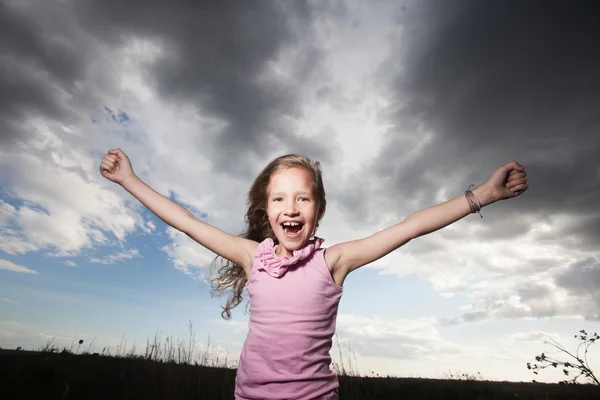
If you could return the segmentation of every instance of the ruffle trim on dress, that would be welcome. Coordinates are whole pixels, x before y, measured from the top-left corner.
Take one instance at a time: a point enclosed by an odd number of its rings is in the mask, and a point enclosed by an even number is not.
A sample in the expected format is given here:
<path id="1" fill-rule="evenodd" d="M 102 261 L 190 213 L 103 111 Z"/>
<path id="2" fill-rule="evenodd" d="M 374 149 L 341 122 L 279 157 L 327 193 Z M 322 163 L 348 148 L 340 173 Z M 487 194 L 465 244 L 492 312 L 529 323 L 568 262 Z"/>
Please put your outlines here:
<path id="1" fill-rule="evenodd" d="M 314 237 L 314 239 L 309 240 L 303 248 L 293 251 L 293 255 L 292 258 L 276 256 L 275 251 L 276 247 L 272 238 L 268 238 L 260 243 L 257 249 L 256 257 L 260 264 L 257 270 L 263 270 L 273 277 L 278 278 L 282 277 L 287 271 L 289 267 L 311 256 L 314 252 L 320 248 L 324 240 L 322 238 Z"/>

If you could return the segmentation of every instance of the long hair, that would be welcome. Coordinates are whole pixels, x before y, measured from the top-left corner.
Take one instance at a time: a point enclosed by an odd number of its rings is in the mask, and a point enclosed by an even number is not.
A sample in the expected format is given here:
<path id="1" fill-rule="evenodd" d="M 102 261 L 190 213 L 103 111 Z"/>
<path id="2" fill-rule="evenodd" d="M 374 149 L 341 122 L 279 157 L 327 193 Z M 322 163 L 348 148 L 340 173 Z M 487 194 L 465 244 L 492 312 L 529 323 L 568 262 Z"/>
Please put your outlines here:
<path id="1" fill-rule="evenodd" d="M 246 203 L 248 207 L 245 217 L 245 224 L 244 231 L 239 236 L 259 243 L 268 238 L 273 239 L 277 244 L 277 240 L 269 222 L 267 211 L 268 189 L 271 176 L 279 171 L 291 168 L 302 168 L 308 172 L 312 179 L 312 189 L 317 205 L 317 216 L 314 231 L 310 234 L 314 235 L 325 212 L 326 206 L 325 193 L 319 161 L 314 161 L 306 157 L 294 154 L 289 154 L 277 158 L 268 164 L 257 177 L 254 181 L 247 195 Z M 247 282 L 247 277 L 242 267 L 230 260 L 217 256 L 214 261 L 213 265 L 220 259 L 221 266 L 218 270 L 217 275 L 212 281 L 212 295 L 217 297 L 229 291 L 228 298 L 221 315 L 224 319 L 231 319 L 231 310 L 243 301 L 242 293 Z"/>

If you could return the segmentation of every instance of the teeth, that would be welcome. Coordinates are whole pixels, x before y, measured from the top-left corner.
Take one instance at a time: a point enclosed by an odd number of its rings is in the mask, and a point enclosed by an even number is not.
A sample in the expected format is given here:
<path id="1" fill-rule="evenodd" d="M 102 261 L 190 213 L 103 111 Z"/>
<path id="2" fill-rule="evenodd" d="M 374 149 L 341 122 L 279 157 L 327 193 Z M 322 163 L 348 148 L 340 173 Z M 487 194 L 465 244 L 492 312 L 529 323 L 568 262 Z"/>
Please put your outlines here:
<path id="1" fill-rule="evenodd" d="M 297 226 L 301 224 L 297 222 L 296 222 L 284 222 L 283 225 L 286 226 Z"/>

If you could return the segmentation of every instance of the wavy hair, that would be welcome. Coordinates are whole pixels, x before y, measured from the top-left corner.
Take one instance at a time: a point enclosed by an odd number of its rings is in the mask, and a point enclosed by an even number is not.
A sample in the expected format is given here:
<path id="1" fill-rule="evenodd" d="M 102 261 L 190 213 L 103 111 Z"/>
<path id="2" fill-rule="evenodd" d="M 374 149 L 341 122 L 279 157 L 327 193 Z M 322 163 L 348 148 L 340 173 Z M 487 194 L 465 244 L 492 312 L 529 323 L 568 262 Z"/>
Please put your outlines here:
<path id="1" fill-rule="evenodd" d="M 277 158 L 270 162 L 255 179 L 247 195 L 246 203 L 248 208 L 245 217 L 245 225 L 244 230 L 239 236 L 259 243 L 268 238 L 273 239 L 277 245 L 277 240 L 269 222 L 267 211 L 268 189 L 270 181 L 272 175 L 280 171 L 291 168 L 301 168 L 307 171 L 312 179 L 312 191 L 317 203 L 317 217 L 314 230 L 310 235 L 314 235 L 325 212 L 326 206 L 326 199 L 320 166 L 319 162 L 297 154 L 288 154 Z M 214 261 L 213 265 L 220 259 L 220 266 L 215 277 L 212 281 L 212 296 L 220 296 L 228 292 L 227 300 L 221 315 L 225 319 L 231 319 L 231 310 L 242 302 L 242 296 L 247 280 L 245 272 L 240 265 L 217 255 Z"/>

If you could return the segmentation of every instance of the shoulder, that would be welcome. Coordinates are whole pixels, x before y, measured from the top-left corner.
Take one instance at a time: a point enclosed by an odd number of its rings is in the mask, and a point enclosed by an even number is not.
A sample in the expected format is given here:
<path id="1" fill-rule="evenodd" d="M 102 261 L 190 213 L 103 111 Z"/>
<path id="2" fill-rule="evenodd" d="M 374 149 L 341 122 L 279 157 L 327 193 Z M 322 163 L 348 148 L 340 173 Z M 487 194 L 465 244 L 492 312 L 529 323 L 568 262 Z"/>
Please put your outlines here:
<path id="1" fill-rule="evenodd" d="M 327 249 L 325 256 L 326 261 L 332 272 L 343 272 L 345 275 L 355 269 L 361 254 L 365 252 L 365 240 L 351 240 L 353 241 L 344 242 L 334 245 Z"/>

